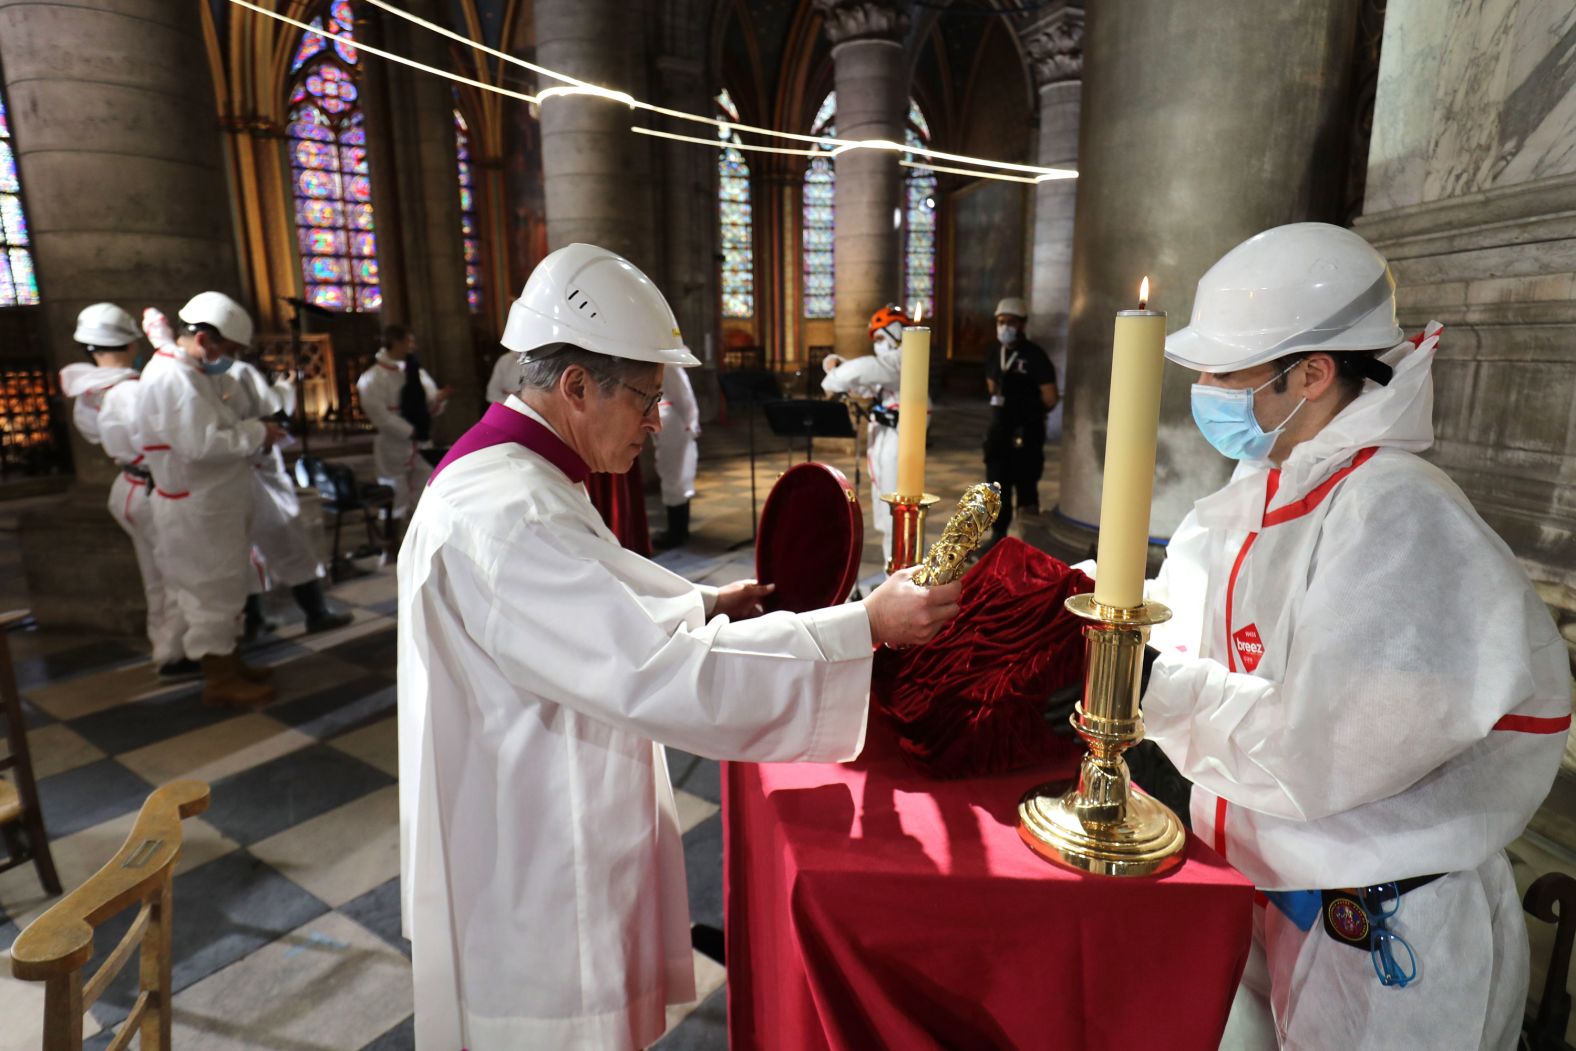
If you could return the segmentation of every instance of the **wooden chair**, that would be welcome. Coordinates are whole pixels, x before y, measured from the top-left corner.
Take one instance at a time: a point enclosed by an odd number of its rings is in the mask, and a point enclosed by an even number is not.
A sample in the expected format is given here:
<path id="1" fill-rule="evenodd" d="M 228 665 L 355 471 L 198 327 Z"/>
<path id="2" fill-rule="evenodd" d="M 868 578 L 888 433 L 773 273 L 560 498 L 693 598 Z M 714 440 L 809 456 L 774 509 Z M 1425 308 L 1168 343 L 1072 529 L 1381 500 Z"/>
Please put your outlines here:
<path id="1" fill-rule="evenodd" d="M 30 616 L 25 610 L 0 615 L 0 716 L 4 722 L 8 753 L 0 757 L 0 836 L 5 843 L 7 858 L 0 865 L 0 873 L 32 861 L 44 888 L 50 895 L 59 895 L 62 889 L 50 851 L 39 802 L 27 738 L 23 723 L 19 694 L 6 631 Z"/>
<path id="2" fill-rule="evenodd" d="M 1569 1046 L 1563 1038 L 1569 1023 L 1572 1006 L 1568 983 L 1573 944 L 1576 940 L 1576 879 L 1562 872 L 1548 872 L 1532 883 L 1523 899 L 1524 909 L 1541 920 L 1557 924 L 1555 939 L 1537 1017 L 1529 1020 L 1523 1035 L 1523 1046 L 1531 1051 L 1568 1051 Z"/>
<path id="3" fill-rule="evenodd" d="M 123 1051 L 140 1032 L 142 1051 L 169 1051 L 171 1037 L 172 873 L 182 847 L 181 820 L 208 809 L 210 788 L 202 781 L 179 780 L 160 787 L 144 803 L 132 831 L 116 855 L 91 878 L 33 922 L 18 936 L 11 949 L 13 975 L 19 979 L 46 983 L 43 1051 L 80 1051 L 83 1045 L 83 1013 L 91 1007 L 140 946 L 140 992 L 108 1051 Z M 132 906 L 139 910 L 128 932 L 93 975 L 84 981 L 83 968 L 92 960 L 95 928 Z"/>

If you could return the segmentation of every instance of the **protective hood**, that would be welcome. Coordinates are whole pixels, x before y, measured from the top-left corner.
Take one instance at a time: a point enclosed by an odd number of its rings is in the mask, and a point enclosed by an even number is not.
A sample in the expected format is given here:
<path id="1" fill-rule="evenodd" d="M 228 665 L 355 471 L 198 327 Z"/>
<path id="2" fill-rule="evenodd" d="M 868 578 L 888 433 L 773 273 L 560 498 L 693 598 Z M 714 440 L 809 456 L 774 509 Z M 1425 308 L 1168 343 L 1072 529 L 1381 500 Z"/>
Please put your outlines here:
<path id="1" fill-rule="evenodd" d="M 92 365 L 84 362 L 67 365 L 60 370 L 59 376 L 62 393 L 68 398 L 76 398 L 93 391 L 105 389 L 127 379 L 139 376 L 137 370 L 125 367 L 104 367 Z"/>
<path id="2" fill-rule="evenodd" d="M 1370 447 L 1391 447 L 1419 453 L 1433 445 L 1433 388 L 1431 367 L 1443 326 L 1431 321 L 1420 336 L 1403 340 L 1377 357 L 1395 371 L 1388 386 L 1366 381 L 1362 393 L 1314 437 L 1296 446 L 1282 466 L 1282 494 L 1306 491 L 1358 450 Z"/>

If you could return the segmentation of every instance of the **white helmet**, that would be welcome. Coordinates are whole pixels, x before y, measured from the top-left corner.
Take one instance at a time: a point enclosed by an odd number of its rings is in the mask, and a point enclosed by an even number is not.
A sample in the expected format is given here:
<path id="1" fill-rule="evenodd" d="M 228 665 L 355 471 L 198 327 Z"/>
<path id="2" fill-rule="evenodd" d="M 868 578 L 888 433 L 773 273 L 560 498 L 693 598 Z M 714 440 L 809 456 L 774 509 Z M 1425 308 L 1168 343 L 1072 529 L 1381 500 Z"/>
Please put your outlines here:
<path id="1" fill-rule="evenodd" d="M 136 342 L 142 334 L 131 316 L 121 308 L 113 303 L 104 302 L 88 306 L 79 313 L 73 338 L 75 342 L 97 349 L 118 350 Z"/>
<path id="2" fill-rule="evenodd" d="M 1297 223 L 1265 230 L 1237 246 L 1219 260 L 1200 278 L 1189 324 L 1166 339 L 1166 357 L 1180 365 L 1207 373 L 1231 371 L 1260 364 L 1297 351 L 1358 351 L 1390 348 L 1403 338 L 1396 317 L 1394 277 L 1385 259 L 1363 238 L 1350 230 L 1323 223 Z"/>
<path id="3" fill-rule="evenodd" d="M 995 311 L 995 316 L 1007 315 L 1027 319 L 1029 315 L 1025 301 L 1018 297 L 1008 297 L 1000 300 L 997 305 Z"/>
<path id="4" fill-rule="evenodd" d="M 528 355 L 538 348 L 566 343 L 591 352 L 627 359 L 687 367 L 701 364 L 685 346 L 674 314 L 660 291 L 638 268 L 614 252 L 593 245 L 574 243 L 552 252 L 538 264 L 512 307 L 500 342 L 505 348 Z"/>
<path id="5" fill-rule="evenodd" d="M 247 312 L 235 300 L 221 292 L 209 291 L 194 296 L 178 313 L 179 318 L 188 325 L 205 324 L 213 326 L 227 340 L 245 346 L 251 345 L 254 330 L 252 320 Z"/>

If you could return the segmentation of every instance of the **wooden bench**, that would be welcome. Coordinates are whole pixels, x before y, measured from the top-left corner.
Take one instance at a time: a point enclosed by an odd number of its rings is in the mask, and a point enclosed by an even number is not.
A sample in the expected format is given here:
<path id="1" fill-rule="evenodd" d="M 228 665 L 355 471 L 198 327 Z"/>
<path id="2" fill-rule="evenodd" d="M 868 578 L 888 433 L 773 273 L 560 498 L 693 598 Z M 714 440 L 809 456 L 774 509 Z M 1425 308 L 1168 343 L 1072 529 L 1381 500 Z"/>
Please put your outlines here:
<path id="1" fill-rule="evenodd" d="M 0 839 L 4 842 L 7 856 L 0 864 L 0 873 L 30 862 L 35 865 L 41 883 L 49 895 L 58 895 L 62 890 L 50 851 L 39 802 L 12 659 L 6 632 L 28 618 L 28 611 L 0 612 L 0 719 L 3 723 L 8 752 L 0 757 Z"/>
<path id="2" fill-rule="evenodd" d="M 140 1032 L 142 1051 L 169 1051 L 171 1035 L 171 923 L 173 870 L 182 848 L 182 820 L 208 809 L 210 788 L 202 781 L 178 780 L 158 788 L 147 798 L 126 841 L 114 857 L 83 884 L 29 925 L 14 942 L 11 953 L 13 975 L 20 980 L 45 982 L 44 1051 L 80 1051 L 83 1044 L 83 1017 L 140 946 L 140 992 L 108 1051 L 123 1051 Z M 129 930 L 92 976 L 84 978 L 83 970 L 93 957 L 95 929 L 116 915 L 135 906 L 137 914 Z"/>

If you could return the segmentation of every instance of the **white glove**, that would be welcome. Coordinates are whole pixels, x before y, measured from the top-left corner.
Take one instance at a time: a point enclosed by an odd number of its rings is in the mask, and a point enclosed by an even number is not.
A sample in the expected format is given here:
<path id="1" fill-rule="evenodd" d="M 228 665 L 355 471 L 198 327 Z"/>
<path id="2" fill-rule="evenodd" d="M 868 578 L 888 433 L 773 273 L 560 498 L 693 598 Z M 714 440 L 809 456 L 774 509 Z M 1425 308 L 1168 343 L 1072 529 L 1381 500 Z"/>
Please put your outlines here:
<path id="1" fill-rule="evenodd" d="M 837 354 L 828 354 L 822 362 L 824 372 L 830 373 L 844 361 Z"/>
<path id="2" fill-rule="evenodd" d="M 142 321 L 142 328 L 150 342 L 156 350 L 163 349 L 175 343 L 175 336 L 171 324 L 166 316 L 157 308 L 149 307 L 144 310 Z"/>

